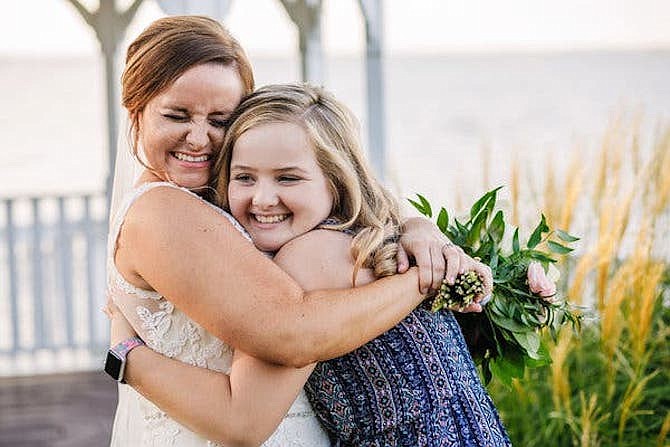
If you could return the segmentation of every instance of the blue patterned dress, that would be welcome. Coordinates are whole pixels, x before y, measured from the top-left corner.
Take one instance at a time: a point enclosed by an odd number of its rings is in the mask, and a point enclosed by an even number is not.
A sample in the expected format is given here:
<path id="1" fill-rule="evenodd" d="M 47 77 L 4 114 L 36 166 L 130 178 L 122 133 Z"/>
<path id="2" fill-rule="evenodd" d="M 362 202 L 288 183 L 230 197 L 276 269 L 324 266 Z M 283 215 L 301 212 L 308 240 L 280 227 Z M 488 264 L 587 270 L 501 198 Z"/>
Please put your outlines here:
<path id="1" fill-rule="evenodd" d="M 450 311 L 433 312 L 420 306 L 392 329 L 347 355 L 318 364 L 305 387 L 309 399 L 334 446 L 377 447 L 397 446 L 418 447 L 456 446 L 489 447 L 510 446 L 511 444 L 492 401 L 481 382 L 457 321 Z"/>

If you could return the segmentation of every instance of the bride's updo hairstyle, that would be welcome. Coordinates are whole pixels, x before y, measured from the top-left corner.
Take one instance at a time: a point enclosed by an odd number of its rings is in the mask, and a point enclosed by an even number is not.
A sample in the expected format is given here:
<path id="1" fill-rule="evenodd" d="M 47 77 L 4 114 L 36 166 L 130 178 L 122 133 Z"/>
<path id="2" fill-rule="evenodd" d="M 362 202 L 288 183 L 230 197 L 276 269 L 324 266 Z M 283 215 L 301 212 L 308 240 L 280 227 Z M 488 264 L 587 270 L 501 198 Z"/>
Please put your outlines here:
<path id="1" fill-rule="evenodd" d="M 237 41 L 219 22 L 204 16 L 170 16 L 153 21 L 128 47 L 124 71 L 122 77 L 122 103 L 129 113 L 133 155 L 144 165 L 138 154 L 138 142 L 139 116 L 150 100 L 170 86 L 184 73 L 195 66 L 208 63 L 218 63 L 236 68 L 243 84 L 243 94 L 247 94 L 254 90 L 254 80 L 251 65 L 243 49 Z"/>
<path id="2" fill-rule="evenodd" d="M 213 172 L 218 174 L 211 182 L 216 189 L 220 207 L 228 208 L 228 186 L 230 179 L 230 164 L 235 143 L 245 132 L 258 126 L 274 123 L 291 123 L 302 127 L 306 131 L 318 165 L 326 177 L 333 200 L 331 215 L 338 223 L 321 227 L 336 230 L 351 229 L 356 232 L 352 242 L 351 253 L 355 261 L 352 283 L 361 267 L 372 268 L 376 277 L 388 276 L 397 273 L 397 239 L 400 229 L 398 204 L 373 176 L 362 151 L 357 120 L 351 112 L 331 94 L 321 88 L 304 84 L 282 84 L 261 87 L 244 99 L 230 118 L 230 125 L 224 140 L 223 148 L 219 155 Z"/>

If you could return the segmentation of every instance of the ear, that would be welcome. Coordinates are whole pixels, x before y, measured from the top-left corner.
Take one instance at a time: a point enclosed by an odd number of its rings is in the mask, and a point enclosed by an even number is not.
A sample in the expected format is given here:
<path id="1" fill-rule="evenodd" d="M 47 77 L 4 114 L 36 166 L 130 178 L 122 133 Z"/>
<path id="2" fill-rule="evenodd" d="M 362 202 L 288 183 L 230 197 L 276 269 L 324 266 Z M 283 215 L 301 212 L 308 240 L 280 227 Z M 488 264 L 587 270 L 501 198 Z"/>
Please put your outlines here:
<path id="1" fill-rule="evenodd" d="M 136 112 L 136 114 L 129 116 L 130 122 L 132 126 L 132 138 L 137 142 L 141 141 L 142 131 L 142 125 L 143 111 Z"/>
<path id="2" fill-rule="evenodd" d="M 139 111 L 134 114 L 135 115 L 130 116 L 131 123 L 135 123 L 136 124 L 135 128 L 136 132 L 140 133 L 140 128 L 142 120 L 143 115 L 143 111 Z"/>

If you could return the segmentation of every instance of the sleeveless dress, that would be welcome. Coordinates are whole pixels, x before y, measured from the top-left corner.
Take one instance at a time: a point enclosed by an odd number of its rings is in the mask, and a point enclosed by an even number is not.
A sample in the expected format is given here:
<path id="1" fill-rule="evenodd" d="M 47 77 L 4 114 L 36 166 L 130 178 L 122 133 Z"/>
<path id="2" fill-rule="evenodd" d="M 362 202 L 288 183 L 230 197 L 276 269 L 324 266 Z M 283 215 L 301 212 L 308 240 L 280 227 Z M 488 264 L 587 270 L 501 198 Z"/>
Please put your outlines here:
<path id="1" fill-rule="evenodd" d="M 158 182 L 144 184 L 129 193 L 112 223 L 109 236 L 107 261 L 108 281 L 108 291 L 135 328 L 140 328 L 139 335 L 151 349 L 168 357 L 193 365 L 225 373 L 230 373 L 233 352 L 231 348 L 206 331 L 158 293 L 138 288 L 129 283 L 120 275 L 114 263 L 114 256 L 117 238 L 128 210 L 134 201 L 144 193 L 156 187 L 170 187 L 179 189 L 199 199 L 206 206 L 210 206 L 225 217 L 249 240 L 247 233 L 232 216 L 189 191 L 169 183 Z M 208 447 L 220 445 L 205 439 L 176 422 L 128 385 L 119 384 L 119 399 L 113 427 L 111 442 L 111 447 L 164 447 L 168 446 L 185 447 Z M 288 413 L 272 436 L 264 443 L 263 447 L 324 447 L 330 445 L 327 436 L 319 424 L 305 394 L 302 390 Z M 122 290 L 125 294 L 123 299 L 114 296 L 113 290 Z"/>
<path id="2" fill-rule="evenodd" d="M 425 306 L 420 306 L 392 329 L 347 355 L 318 364 L 305 386 L 309 400 L 327 431 L 333 446 L 372 447 L 408 446 L 415 447 L 499 447 L 512 445 L 493 403 L 481 382 L 457 321 L 450 311 L 432 312 Z"/>

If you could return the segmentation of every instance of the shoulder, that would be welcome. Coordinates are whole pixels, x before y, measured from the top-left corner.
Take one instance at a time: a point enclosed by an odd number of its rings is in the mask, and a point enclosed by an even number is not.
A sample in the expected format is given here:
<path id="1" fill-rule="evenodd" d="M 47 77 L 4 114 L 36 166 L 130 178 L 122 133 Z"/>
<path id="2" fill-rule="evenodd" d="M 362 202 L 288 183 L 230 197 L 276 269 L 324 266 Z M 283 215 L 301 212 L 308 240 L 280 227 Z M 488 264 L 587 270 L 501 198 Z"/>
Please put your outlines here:
<path id="1" fill-rule="evenodd" d="M 118 234 L 117 249 L 121 257 L 129 256 L 133 258 L 150 254 L 155 255 L 159 252 L 207 246 L 222 246 L 238 250 L 240 246 L 251 245 L 233 225 L 231 221 L 226 218 L 211 205 L 195 195 L 179 188 L 166 185 L 158 185 L 142 193 L 129 207 Z"/>
<path id="2" fill-rule="evenodd" d="M 351 254 L 351 236 L 339 231 L 316 229 L 295 238 L 283 246 L 274 258 L 276 263 L 289 274 L 306 290 L 337 288 L 352 288 L 353 261 Z M 357 279 L 358 286 L 373 279 L 367 270 L 360 269 Z"/>
<path id="3" fill-rule="evenodd" d="M 194 194 L 180 188 L 163 184 L 157 184 L 141 194 L 131 205 L 126 215 L 124 225 L 126 227 L 159 230 L 163 228 L 172 228 L 176 225 L 185 225 L 194 224 L 203 225 L 212 224 L 219 225 L 226 224 L 227 219 L 221 219 L 221 213 L 217 212 L 214 206 L 206 202 Z"/>

